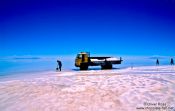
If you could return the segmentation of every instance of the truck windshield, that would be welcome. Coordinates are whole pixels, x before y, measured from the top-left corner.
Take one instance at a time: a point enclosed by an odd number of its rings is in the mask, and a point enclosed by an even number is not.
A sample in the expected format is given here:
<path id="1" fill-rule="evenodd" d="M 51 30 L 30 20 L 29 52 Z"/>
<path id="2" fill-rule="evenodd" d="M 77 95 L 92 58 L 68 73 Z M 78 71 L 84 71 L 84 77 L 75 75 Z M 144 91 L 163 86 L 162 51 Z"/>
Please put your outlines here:
<path id="1" fill-rule="evenodd" d="M 83 55 L 79 54 L 78 53 L 77 58 L 82 58 L 82 56 Z"/>

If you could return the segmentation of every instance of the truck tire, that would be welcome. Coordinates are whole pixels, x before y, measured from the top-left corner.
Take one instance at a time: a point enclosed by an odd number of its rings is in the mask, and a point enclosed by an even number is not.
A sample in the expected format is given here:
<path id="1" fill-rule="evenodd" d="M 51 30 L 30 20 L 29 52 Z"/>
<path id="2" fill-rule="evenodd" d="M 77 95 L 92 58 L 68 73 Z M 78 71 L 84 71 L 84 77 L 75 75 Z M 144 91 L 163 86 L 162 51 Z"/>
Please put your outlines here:
<path id="1" fill-rule="evenodd" d="M 101 69 L 112 69 L 112 65 L 111 62 L 105 62 L 105 63 L 101 65 Z"/>
<path id="2" fill-rule="evenodd" d="M 81 63 L 80 66 L 80 70 L 88 70 L 88 64 L 86 63 Z"/>

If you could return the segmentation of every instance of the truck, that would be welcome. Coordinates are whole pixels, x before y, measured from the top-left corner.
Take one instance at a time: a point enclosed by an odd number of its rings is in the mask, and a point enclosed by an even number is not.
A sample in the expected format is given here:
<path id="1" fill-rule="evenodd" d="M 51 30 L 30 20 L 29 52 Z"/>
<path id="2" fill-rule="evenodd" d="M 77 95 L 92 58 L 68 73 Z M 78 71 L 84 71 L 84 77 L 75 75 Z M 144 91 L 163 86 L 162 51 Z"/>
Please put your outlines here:
<path id="1" fill-rule="evenodd" d="M 102 57 L 104 56 L 98 57 L 91 57 L 89 52 L 81 52 L 77 54 L 75 61 L 75 66 L 80 68 L 80 70 L 88 70 L 88 67 L 91 66 L 101 66 L 101 69 L 112 69 L 113 66 L 111 65 L 116 64 L 121 64 L 122 60 L 123 61 L 121 57 L 118 59 L 114 57 Z"/>

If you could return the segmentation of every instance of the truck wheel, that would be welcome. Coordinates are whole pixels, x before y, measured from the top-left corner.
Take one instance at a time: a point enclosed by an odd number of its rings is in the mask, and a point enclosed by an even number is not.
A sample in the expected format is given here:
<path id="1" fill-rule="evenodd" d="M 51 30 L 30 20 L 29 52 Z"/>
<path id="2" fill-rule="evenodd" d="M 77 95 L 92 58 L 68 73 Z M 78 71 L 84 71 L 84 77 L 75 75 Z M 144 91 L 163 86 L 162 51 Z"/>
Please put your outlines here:
<path id="1" fill-rule="evenodd" d="M 107 67 L 107 69 L 112 69 L 112 64 L 108 64 Z"/>
<path id="2" fill-rule="evenodd" d="M 101 69 L 112 69 L 112 64 L 109 62 L 104 63 L 106 64 L 101 65 Z"/>
<path id="3" fill-rule="evenodd" d="M 81 63 L 80 66 L 80 70 L 88 70 L 88 64 L 86 63 Z"/>

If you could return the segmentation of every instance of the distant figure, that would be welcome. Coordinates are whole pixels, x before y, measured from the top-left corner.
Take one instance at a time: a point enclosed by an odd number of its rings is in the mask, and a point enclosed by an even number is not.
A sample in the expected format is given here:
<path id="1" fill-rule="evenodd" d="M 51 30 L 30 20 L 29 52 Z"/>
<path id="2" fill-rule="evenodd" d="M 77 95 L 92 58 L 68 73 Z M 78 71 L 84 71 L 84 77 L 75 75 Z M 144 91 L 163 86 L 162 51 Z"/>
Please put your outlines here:
<path id="1" fill-rule="evenodd" d="M 174 61 L 173 58 L 171 58 L 170 65 L 174 65 Z"/>
<path id="2" fill-rule="evenodd" d="M 157 58 L 156 63 L 157 67 L 159 64 L 159 60 Z"/>
<path id="3" fill-rule="evenodd" d="M 57 66 L 56 70 L 57 70 L 61 71 L 62 65 L 62 64 L 60 60 L 57 60 L 57 64 L 58 62 Z"/>

